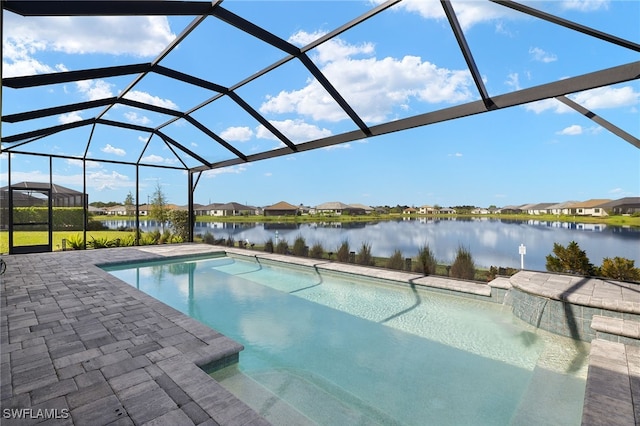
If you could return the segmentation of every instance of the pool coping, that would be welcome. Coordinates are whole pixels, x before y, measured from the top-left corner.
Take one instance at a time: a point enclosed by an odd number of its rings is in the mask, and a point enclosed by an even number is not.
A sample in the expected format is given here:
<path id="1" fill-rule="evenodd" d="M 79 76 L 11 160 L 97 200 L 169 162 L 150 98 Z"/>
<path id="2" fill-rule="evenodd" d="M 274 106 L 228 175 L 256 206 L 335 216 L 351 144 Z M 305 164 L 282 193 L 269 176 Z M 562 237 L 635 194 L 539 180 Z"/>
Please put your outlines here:
<path id="1" fill-rule="evenodd" d="M 113 421 L 119 424 L 269 424 L 266 420 L 226 390 L 202 370 L 201 366 L 218 362 L 222 364 L 236 362 L 241 345 L 114 277 L 97 266 L 115 263 L 148 261 L 189 256 L 209 257 L 220 253 L 314 267 L 329 272 L 366 275 L 407 285 L 417 285 L 490 301 L 495 290 L 505 291 L 512 286 L 520 291 L 536 293 L 568 303 L 597 304 L 613 309 L 640 311 L 640 303 L 631 298 L 616 301 L 617 292 L 598 292 L 600 287 L 606 289 L 613 283 L 580 280 L 581 286 L 561 275 L 527 271 L 522 271 L 510 278 L 500 277 L 488 284 L 469 282 L 327 261 L 201 244 L 175 245 L 134 247 L 7 256 L 7 273 L 0 277 L 2 292 L 0 300 L 0 393 L 2 408 L 53 410 L 68 416 L 56 419 L 55 424 L 106 424 Z M 620 391 L 588 384 L 600 383 L 603 374 L 592 376 L 588 376 L 583 425 L 601 421 L 610 425 L 615 413 L 601 402 L 614 400 Z M 640 357 L 637 350 L 626 346 L 627 364 L 626 374 L 627 392 L 638 400 L 640 395 Z M 618 356 L 601 349 L 609 347 L 596 338 L 594 358 L 606 366 L 608 356 Z M 622 404 L 635 415 L 636 423 L 640 418 L 640 404 L 625 396 Z M 36 424 L 43 418 L 25 423 L 3 419 L 3 424 Z M 583 289 L 572 297 L 571 288 Z M 564 290 L 549 291 L 557 284 Z M 620 376 L 617 369 L 606 372 Z"/>

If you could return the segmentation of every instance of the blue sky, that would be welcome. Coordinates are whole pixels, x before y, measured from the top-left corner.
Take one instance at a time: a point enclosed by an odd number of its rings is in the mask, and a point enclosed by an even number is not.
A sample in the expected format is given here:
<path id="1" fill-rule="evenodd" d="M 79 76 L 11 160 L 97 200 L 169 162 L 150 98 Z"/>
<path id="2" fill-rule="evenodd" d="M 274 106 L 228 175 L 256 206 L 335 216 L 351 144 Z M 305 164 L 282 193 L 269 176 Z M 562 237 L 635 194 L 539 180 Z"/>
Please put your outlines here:
<path id="1" fill-rule="evenodd" d="M 375 205 L 504 205 L 640 196 L 640 150 L 557 101 L 548 100 L 397 133 L 203 173 L 195 193 L 196 203 L 235 201 L 263 207 L 281 201 L 312 206 L 329 201 Z M 439 2 L 407 0 L 307 53 L 368 126 L 480 99 Z M 493 96 L 639 60 L 636 52 L 478 0 L 452 1 L 489 94 Z M 3 77 L 9 77 L 152 61 L 195 17 L 23 18 L 5 11 L 3 39 Z M 355 126 L 299 61 L 294 60 L 238 89 L 237 93 L 295 143 L 355 130 Z M 285 57 L 284 53 L 210 16 L 159 64 L 228 87 Z M 87 156 L 87 185 L 90 201 L 123 201 L 129 191 L 135 194 L 135 167 L 97 161 L 140 161 L 145 164 L 180 165 L 178 158 L 158 138 L 152 138 L 145 150 L 148 134 L 98 125 L 92 137 Z M 221 6 L 296 45 L 302 47 L 371 9 L 377 1 L 252 1 L 225 0 Z M 571 0 L 526 2 L 533 7 L 640 44 L 640 1 Z M 2 114 L 9 114 L 119 95 L 134 80 L 126 76 L 16 90 L 3 87 Z M 246 155 L 283 146 L 267 129 L 226 97 L 195 111 L 194 117 Z M 636 80 L 568 96 L 634 136 L 640 137 L 640 82 Z M 186 112 L 215 94 L 151 74 L 124 97 Z M 159 183 L 171 203 L 186 204 L 186 172 L 140 167 L 140 203 L 144 203 Z M 81 158 L 91 131 L 88 126 L 44 138 L 21 147 L 28 152 L 45 152 Z M 213 162 L 234 157 L 194 127 L 179 121 L 164 128 L 166 134 Z M 18 155 L 12 159 L 12 181 L 48 181 L 49 161 L 42 157 Z M 3 136 L 93 117 L 103 110 L 99 108 L 19 123 L 2 123 Z M 109 110 L 104 117 L 154 127 L 166 122 L 169 116 L 119 105 Z M 53 183 L 82 190 L 82 168 L 79 160 L 53 159 Z M 7 182 L 7 153 L 0 155 L 0 185 Z M 183 158 L 188 167 L 199 165 L 191 159 Z"/>

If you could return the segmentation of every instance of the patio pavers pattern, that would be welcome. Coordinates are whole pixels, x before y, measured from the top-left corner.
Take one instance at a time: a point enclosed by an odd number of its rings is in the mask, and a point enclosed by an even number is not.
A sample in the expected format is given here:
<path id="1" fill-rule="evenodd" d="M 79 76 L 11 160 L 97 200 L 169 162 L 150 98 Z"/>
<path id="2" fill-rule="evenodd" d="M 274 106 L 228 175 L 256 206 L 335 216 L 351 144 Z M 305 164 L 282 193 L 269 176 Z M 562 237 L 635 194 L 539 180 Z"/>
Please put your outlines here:
<path id="1" fill-rule="evenodd" d="M 202 253 L 213 250 L 208 246 L 183 245 L 152 248 L 126 248 L 10 256 L 5 259 L 9 267 L 2 279 L 0 334 L 0 390 L 3 425 L 20 424 L 101 425 L 164 425 L 269 424 L 265 420 L 208 376 L 198 365 L 234 362 L 242 346 L 211 329 L 116 279 L 94 265 L 108 260 L 112 262 L 159 258 L 169 255 Z"/>

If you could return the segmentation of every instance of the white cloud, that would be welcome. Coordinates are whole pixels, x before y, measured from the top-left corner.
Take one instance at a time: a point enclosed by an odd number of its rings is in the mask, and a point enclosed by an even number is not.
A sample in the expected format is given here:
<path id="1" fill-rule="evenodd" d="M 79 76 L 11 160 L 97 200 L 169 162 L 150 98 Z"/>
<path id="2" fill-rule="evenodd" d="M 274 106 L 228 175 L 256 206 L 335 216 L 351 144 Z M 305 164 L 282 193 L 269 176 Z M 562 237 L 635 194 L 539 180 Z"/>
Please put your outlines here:
<path id="1" fill-rule="evenodd" d="M 58 117 L 58 121 L 62 124 L 66 124 L 83 120 L 83 119 L 79 112 L 78 111 L 74 111 L 67 114 L 63 114 Z"/>
<path id="2" fill-rule="evenodd" d="M 624 107 L 634 107 L 640 103 L 640 92 L 636 92 L 631 86 L 627 86 L 616 88 L 609 86 L 605 86 L 567 96 L 580 105 L 590 110 L 606 109 Z M 561 102 L 554 99 L 546 99 L 525 105 L 525 108 L 536 113 L 540 113 L 549 110 L 556 113 L 565 113 L 575 111 Z"/>
<path id="3" fill-rule="evenodd" d="M 405 56 L 400 59 L 389 57 L 378 59 L 370 56 L 374 53 L 371 45 L 365 44 L 358 46 L 348 45 L 340 40 L 333 40 L 320 45 L 317 50 L 317 59 L 322 65 L 322 71 L 361 117 L 366 121 L 374 123 L 383 122 L 393 114 L 393 109 L 397 107 L 407 108 L 412 100 L 431 103 L 453 103 L 471 100 L 474 96 L 470 90 L 473 84 L 468 70 L 452 70 L 441 68 L 416 56 Z M 284 91 L 267 99 L 260 107 L 261 112 L 278 114 L 294 112 L 317 120 L 340 121 L 348 118 L 346 114 L 314 78 L 304 87 L 298 90 Z M 304 39 L 306 33 L 299 32 L 293 38 Z M 359 58 L 354 56 L 363 54 L 369 57 Z"/>
<path id="4" fill-rule="evenodd" d="M 112 91 L 113 85 L 103 80 L 84 80 L 76 82 L 76 86 L 79 92 L 83 94 L 88 100 L 95 100 L 109 98 L 114 96 Z"/>
<path id="5" fill-rule="evenodd" d="M 103 163 L 98 162 L 96 161 L 88 160 L 86 161 L 85 162 L 86 168 L 93 169 L 100 169 L 103 167 Z M 83 165 L 83 161 L 79 159 L 67 159 L 66 162 L 68 165 L 73 166 L 82 167 Z"/>
<path id="6" fill-rule="evenodd" d="M 133 90 L 128 92 L 124 95 L 124 98 L 141 102 L 152 105 L 170 109 L 177 110 L 178 106 L 172 101 L 168 99 L 163 99 L 159 97 L 150 94 L 146 92 Z"/>
<path id="7" fill-rule="evenodd" d="M 637 105 L 640 101 L 640 92 L 635 92 L 631 86 L 627 86 L 619 88 L 614 88 L 610 86 L 597 88 L 575 94 L 570 96 L 574 101 L 591 110 L 614 108 L 628 106 Z"/>
<path id="8" fill-rule="evenodd" d="M 547 52 L 540 48 L 536 47 L 532 47 L 529 49 L 529 53 L 533 58 L 536 61 L 547 63 L 556 61 L 558 57 L 554 54 Z"/>
<path id="9" fill-rule="evenodd" d="M 270 177 L 274 174 L 271 172 L 267 172 L 263 174 L 265 175 L 263 176 L 268 177 Z"/>
<path id="10" fill-rule="evenodd" d="M 164 164 L 174 164 L 179 160 L 172 158 L 166 158 L 158 155 L 152 154 L 140 158 L 142 159 L 140 160 L 147 163 Z"/>
<path id="11" fill-rule="evenodd" d="M 572 10 L 576 10 L 584 12 L 588 12 L 595 11 L 603 9 L 608 9 L 610 0 L 565 0 L 560 3 L 564 9 Z"/>
<path id="12" fill-rule="evenodd" d="M 332 135 L 331 131 L 325 128 L 321 128 L 315 125 L 309 124 L 301 120 L 291 120 L 278 121 L 270 120 L 270 123 L 280 131 L 293 142 L 298 143 L 327 137 Z M 261 139 L 278 140 L 272 133 L 263 126 L 261 124 L 256 130 L 256 136 Z"/>
<path id="13" fill-rule="evenodd" d="M 519 80 L 519 74 L 517 73 L 512 73 L 507 76 L 507 80 L 505 82 L 506 85 L 512 88 L 512 90 L 520 90 L 521 88 Z"/>
<path id="14" fill-rule="evenodd" d="M 349 44 L 337 37 L 322 44 L 317 50 L 315 58 L 319 63 L 324 64 L 339 60 L 348 57 L 352 57 L 358 55 L 365 55 L 370 56 L 375 53 L 375 47 L 373 43 L 363 43 L 359 45 L 355 45 Z M 324 35 L 323 32 L 308 33 L 304 31 L 298 31 L 288 39 L 293 44 L 304 46 Z"/>
<path id="15" fill-rule="evenodd" d="M 129 176 L 121 174 L 115 171 L 110 172 L 103 170 L 98 171 L 87 174 L 87 186 L 95 189 L 99 191 L 135 187 L 135 183 L 129 179 Z"/>
<path id="16" fill-rule="evenodd" d="M 175 37 L 170 28 L 167 17 L 24 17 L 8 12 L 4 12 L 4 37 L 2 42 L 3 60 L 2 77 L 9 77 L 66 71 L 65 64 L 48 64 L 37 56 L 41 53 L 54 51 L 69 54 L 103 54 L 126 55 L 137 57 L 154 57 L 166 47 Z"/>
<path id="17" fill-rule="evenodd" d="M 152 16 L 118 17 L 113 16 L 97 17 L 22 17 L 12 13 L 4 13 L 5 37 L 14 43 L 34 53 L 38 51 L 56 51 L 71 54 L 96 54 L 129 55 L 139 57 L 154 57 L 164 49 L 175 37 L 170 28 L 166 17 Z"/>
<path id="18" fill-rule="evenodd" d="M 126 151 L 120 148 L 116 148 L 109 144 L 108 143 L 105 147 L 101 148 L 101 151 L 105 153 L 112 154 L 119 156 L 124 156 L 126 155 Z"/>
<path id="19" fill-rule="evenodd" d="M 467 29 L 476 24 L 515 15 L 515 13 L 507 8 L 488 2 L 470 1 L 464 2 L 455 2 L 453 5 L 459 22 L 463 29 Z M 444 20 L 445 16 L 443 8 L 439 1 L 435 0 L 404 0 L 396 7 L 410 12 L 414 12 L 426 19 L 431 19 Z M 386 0 L 373 0 L 373 3 L 380 4 Z"/>
<path id="20" fill-rule="evenodd" d="M 322 148 L 325 150 L 346 149 L 351 149 L 351 147 L 352 147 L 350 143 L 343 143 L 341 144 L 333 145 Z"/>
<path id="21" fill-rule="evenodd" d="M 147 117 L 143 115 L 137 115 L 139 114 L 133 111 L 130 111 L 125 113 L 124 114 L 125 119 L 131 123 L 140 125 L 145 126 L 151 124 L 151 120 Z"/>
<path id="22" fill-rule="evenodd" d="M 568 127 L 567 127 L 562 130 L 558 132 L 556 132 L 556 134 L 561 135 L 571 135 L 571 136 L 575 135 L 579 135 L 583 133 L 583 129 L 582 126 L 578 125 L 572 125 Z"/>
<path id="23" fill-rule="evenodd" d="M 251 139 L 253 135 L 253 131 L 248 127 L 230 127 L 225 130 L 221 132 L 220 136 L 224 139 L 228 141 L 238 141 L 242 142 L 247 141 Z"/>
<path id="24" fill-rule="evenodd" d="M 217 169 L 207 170 L 203 172 L 203 176 L 209 178 L 214 178 L 219 175 L 224 174 L 241 174 L 247 170 L 247 165 L 238 165 Z"/>
<path id="25" fill-rule="evenodd" d="M 449 157 L 461 157 L 464 155 L 461 153 L 457 152 L 453 154 L 448 154 Z"/>

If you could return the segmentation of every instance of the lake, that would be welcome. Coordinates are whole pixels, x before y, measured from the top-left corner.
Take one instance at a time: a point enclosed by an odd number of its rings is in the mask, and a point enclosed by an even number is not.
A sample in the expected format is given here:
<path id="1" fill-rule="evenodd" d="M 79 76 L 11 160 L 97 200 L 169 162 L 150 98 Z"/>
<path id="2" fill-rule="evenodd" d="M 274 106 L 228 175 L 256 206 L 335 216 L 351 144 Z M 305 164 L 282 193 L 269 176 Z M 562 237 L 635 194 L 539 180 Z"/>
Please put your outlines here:
<path id="1" fill-rule="evenodd" d="M 545 271 L 545 257 L 552 253 L 554 242 L 565 246 L 572 241 L 576 241 L 594 265 L 600 266 L 604 257 L 622 257 L 634 260 L 636 267 L 640 267 L 640 228 L 635 228 L 592 224 L 531 220 L 521 221 L 487 218 L 464 218 L 424 219 L 370 222 L 306 223 L 302 224 L 288 223 L 196 223 L 195 234 L 203 234 L 209 230 L 216 238 L 227 238 L 231 236 L 235 241 L 246 240 L 261 245 L 268 239 L 285 239 L 291 246 L 298 235 L 303 236 L 308 246 L 320 242 L 326 250 L 335 252 L 343 241 L 348 240 L 352 251 L 358 251 L 363 242 L 369 244 L 374 256 L 390 256 L 397 249 L 401 251 L 404 257 L 414 257 L 423 245 L 428 244 L 440 263 L 450 263 L 454 260 L 458 246 L 464 246 L 470 250 L 477 266 L 484 267 L 495 266 L 520 268 L 519 245 L 524 244 L 526 248 L 524 263 L 525 269 Z M 134 221 L 104 221 L 105 225 L 112 229 L 135 226 Z M 156 229 L 156 225 L 151 221 L 141 221 L 141 230 L 146 231 Z"/>

